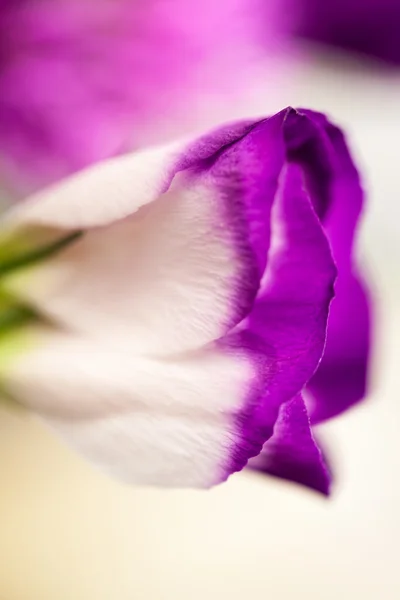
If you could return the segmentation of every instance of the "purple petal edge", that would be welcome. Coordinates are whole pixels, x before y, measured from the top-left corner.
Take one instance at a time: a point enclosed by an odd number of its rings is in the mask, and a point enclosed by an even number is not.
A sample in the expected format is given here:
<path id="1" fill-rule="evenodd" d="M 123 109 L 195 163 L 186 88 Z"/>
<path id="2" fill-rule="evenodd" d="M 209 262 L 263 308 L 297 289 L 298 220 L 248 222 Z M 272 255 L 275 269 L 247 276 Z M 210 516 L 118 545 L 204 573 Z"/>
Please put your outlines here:
<path id="1" fill-rule="evenodd" d="M 238 439 L 232 449 L 232 457 L 226 469 L 226 476 L 243 468 L 250 458 L 259 454 L 264 444 L 271 436 L 281 405 L 299 393 L 316 370 L 322 356 L 325 340 L 329 306 L 333 296 L 333 289 L 336 273 L 328 242 L 312 205 L 309 192 L 305 187 L 302 166 L 291 160 L 286 143 L 286 156 L 282 164 L 280 184 L 272 210 L 272 238 L 262 285 L 249 315 L 229 334 L 219 341 L 226 351 L 245 353 L 251 357 L 256 373 L 244 408 L 238 412 L 236 424 Z M 277 146 L 284 139 L 286 120 L 293 117 L 302 124 L 309 119 L 291 109 L 286 109 L 280 131 L 275 132 Z M 264 127 L 269 121 L 262 121 Z"/>
<path id="2" fill-rule="evenodd" d="M 249 459 L 257 455 L 272 435 L 281 406 L 306 389 L 307 406 L 312 423 L 317 423 L 346 409 L 364 396 L 369 348 L 369 307 L 364 290 L 352 266 L 351 256 L 355 230 L 361 209 L 363 192 L 342 133 L 322 115 L 309 111 L 288 108 L 269 119 L 244 126 L 243 141 L 252 131 L 254 143 L 263 144 L 262 152 L 271 147 L 281 148 L 282 140 L 285 149 L 280 172 L 280 183 L 271 211 L 271 244 L 265 243 L 261 250 L 268 251 L 262 284 L 248 315 L 218 343 L 233 352 L 245 352 L 252 357 L 256 373 L 245 407 L 237 415 L 238 440 L 234 445 L 226 475 L 243 468 Z M 293 473 L 288 478 L 301 482 L 328 494 L 328 484 L 310 482 L 304 473 Z M 335 289 L 337 296 L 329 310 L 336 273 L 334 263 L 338 268 L 339 276 Z M 236 159 L 241 152 L 248 156 L 248 143 L 236 148 Z M 234 140 L 229 140 L 227 146 L 218 151 L 223 156 Z M 279 230 L 280 244 L 276 245 L 273 233 Z M 238 165 L 249 165 L 241 156 Z M 279 128 L 272 126 L 280 116 Z M 267 131 L 272 139 L 265 145 Z M 264 136 L 255 135 L 263 127 Z M 350 331 L 348 314 L 354 327 Z M 277 467 L 274 474 L 280 476 Z"/>
<path id="3" fill-rule="evenodd" d="M 362 400 L 368 391 L 368 371 L 370 351 L 370 307 L 367 294 L 361 281 L 354 274 L 349 274 L 347 278 L 341 277 L 336 286 L 336 296 L 332 304 L 329 321 L 326 345 L 323 358 L 316 372 L 308 384 L 307 389 L 310 395 L 309 406 L 310 416 L 314 424 L 324 421 L 342 413 Z"/>
<path id="4" fill-rule="evenodd" d="M 343 133 L 328 121 L 324 115 L 305 111 L 317 128 L 316 134 L 323 140 L 327 148 L 324 180 L 320 185 L 325 188 L 327 203 L 324 214 L 320 214 L 321 222 L 331 246 L 333 256 L 338 269 L 338 277 L 335 287 L 335 298 L 332 303 L 329 318 L 325 351 L 320 366 L 307 387 L 310 396 L 309 411 L 312 422 L 317 423 L 338 415 L 363 399 L 367 391 L 367 387 L 371 340 L 371 303 L 369 293 L 353 261 L 355 237 L 364 199 L 364 195 L 359 175 L 350 155 Z"/>
<path id="5" fill-rule="evenodd" d="M 249 466 L 261 472 L 306 486 L 327 496 L 330 494 L 331 482 L 331 474 L 325 459 L 313 435 L 307 410 L 303 397 L 299 394 L 281 406 L 275 426 L 273 435 L 264 446 L 260 455 L 250 461 Z"/>

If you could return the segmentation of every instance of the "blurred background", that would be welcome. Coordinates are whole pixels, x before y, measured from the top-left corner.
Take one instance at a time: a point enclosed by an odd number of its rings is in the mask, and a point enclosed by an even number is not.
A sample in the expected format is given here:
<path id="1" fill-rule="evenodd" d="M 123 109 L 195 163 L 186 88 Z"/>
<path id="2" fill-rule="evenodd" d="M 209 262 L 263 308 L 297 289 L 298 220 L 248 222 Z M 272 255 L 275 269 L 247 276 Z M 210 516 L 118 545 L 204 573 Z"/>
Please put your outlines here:
<path id="1" fill-rule="evenodd" d="M 84 1 L 79 9 L 60 0 L 24 2 L 1 0 L 0 91 L 0 146 L 3 201 L 8 202 L 103 157 L 160 140 L 201 130 L 222 120 L 274 112 L 289 104 L 322 110 L 345 129 L 363 177 L 368 201 L 361 229 L 359 254 L 370 280 L 375 303 L 375 340 L 368 400 L 320 428 L 329 445 L 336 472 L 336 483 L 330 500 L 294 485 L 245 471 L 209 492 L 171 491 L 126 487 L 105 478 L 65 448 L 29 415 L 2 410 L 0 416 L 0 598 L 6 600 L 143 600 L 275 598 L 280 600 L 399 599 L 400 591 L 398 565 L 400 530 L 400 402 L 400 170 L 399 166 L 400 112 L 400 3 L 393 1 L 286 0 L 280 4 L 249 0 L 243 13 L 239 0 L 213 3 L 115 1 L 129 12 L 109 15 L 110 1 L 99 0 L 96 18 L 92 17 L 93 2 Z M 105 16 L 114 34 L 104 42 Z M 136 78 L 128 84 L 126 78 L 132 71 Z M 132 57 L 122 66 L 120 56 Z M 108 6 L 102 18 L 100 5 Z M 29 10 L 17 13 L 25 3 Z"/>

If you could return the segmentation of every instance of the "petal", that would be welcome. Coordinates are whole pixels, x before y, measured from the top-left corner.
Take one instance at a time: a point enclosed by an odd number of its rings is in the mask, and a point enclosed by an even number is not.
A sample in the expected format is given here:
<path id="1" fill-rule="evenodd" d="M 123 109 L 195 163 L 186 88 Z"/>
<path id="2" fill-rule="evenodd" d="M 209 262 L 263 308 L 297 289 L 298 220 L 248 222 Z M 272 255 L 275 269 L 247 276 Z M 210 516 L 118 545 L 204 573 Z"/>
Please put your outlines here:
<path id="1" fill-rule="evenodd" d="M 25 351 L 2 368 L 1 381 L 9 395 L 41 414 L 64 436 L 86 456 L 125 480 L 179 485 L 211 485 L 243 467 L 251 457 L 259 453 L 272 432 L 281 406 L 299 392 L 314 372 L 322 355 L 329 306 L 336 274 L 328 243 L 312 205 L 300 166 L 289 162 L 284 166 L 277 162 L 280 172 L 277 192 L 275 170 L 273 178 L 259 168 L 262 152 L 278 157 L 284 136 L 279 134 L 272 149 L 270 134 L 284 131 L 288 110 L 274 118 L 243 129 L 236 144 L 229 143 L 213 156 L 207 157 L 202 139 L 180 161 L 181 169 L 191 167 L 162 197 L 167 205 L 169 196 L 176 202 L 176 190 L 193 191 L 199 183 L 214 192 L 220 201 L 227 197 L 237 208 L 232 247 L 242 249 L 240 256 L 252 256 L 252 263 L 243 262 L 248 273 L 251 265 L 257 274 L 256 297 L 246 309 L 251 312 L 214 344 L 173 355 L 145 354 L 141 340 L 134 337 L 128 321 L 115 338 L 111 337 L 109 324 L 98 333 L 90 329 L 90 336 L 83 336 L 79 327 L 68 334 L 51 331 L 39 349 L 35 349 L 35 335 L 24 343 Z M 108 231 L 131 223 L 127 220 L 90 231 L 54 258 L 55 264 L 92 234 L 102 236 Z M 244 216 L 260 215 L 260 229 L 248 227 L 242 237 Z M 211 261 L 205 269 L 220 286 L 221 274 L 211 270 L 219 255 L 213 248 Z M 190 329 L 197 313 L 184 313 L 181 329 Z M 140 217 L 145 220 L 163 204 L 157 199 Z M 271 242 L 267 262 L 263 255 L 268 250 L 269 207 L 272 200 Z M 183 214 L 192 197 L 185 195 L 186 204 L 170 214 Z M 187 270 L 181 285 L 192 285 Z M 251 186 L 243 185 L 247 178 L 238 177 L 242 172 L 251 180 Z M 77 265 L 81 270 L 85 255 L 81 254 Z M 266 262 L 266 268 L 260 285 L 260 271 Z M 197 240 L 191 233 L 188 248 Z M 133 302 L 135 297 L 130 290 L 128 299 Z M 202 207 L 208 198 L 206 194 L 202 196 Z M 207 366 L 199 371 L 198 361 Z M 259 201 L 258 189 L 266 204 Z M 97 303 L 102 302 L 101 294 L 97 293 Z M 72 294 L 80 292 L 76 284 Z"/>
<path id="2" fill-rule="evenodd" d="M 226 467 L 236 439 L 236 415 L 244 403 L 253 374 L 253 366 L 244 353 L 229 353 L 215 346 L 176 358 L 150 358 L 132 355 L 129 339 L 117 346 L 96 343 L 34 324 L 0 344 L 0 379 L 7 396 L 27 406 L 43 417 L 50 426 L 85 457 L 114 476 L 131 483 L 183 486 L 207 487 L 226 479 Z"/>
<path id="3" fill-rule="evenodd" d="M 272 238 L 266 273 L 252 312 L 246 320 L 220 343 L 232 348 L 246 348 L 252 358 L 256 374 L 249 392 L 247 403 L 237 419 L 238 442 L 230 470 L 239 470 L 245 465 L 248 459 L 258 454 L 266 440 L 271 437 L 280 406 L 300 392 L 317 368 L 324 348 L 329 307 L 332 297 L 336 272 L 327 241 L 304 186 L 300 168 L 294 164 L 288 164 L 282 174 L 279 191 L 272 212 Z"/>
<path id="4" fill-rule="evenodd" d="M 322 453 L 317 444 L 313 434 L 305 403 L 300 394 L 282 405 L 274 429 L 273 435 L 264 446 L 260 455 L 250 461 L 250 466 L 255 469 L 271 475 L 292 481 L 306 486 L 328 495 L 330 490 L 331 476 Z"/>
<path id="5" fill-rule="evenodd" d="M 1 383 L 10 396 L 37 411 L 86 456 L 125 480 L 178 485 L 209 486 L 241 468 L 260 451 L 271 436 L 282 406 L 300 393 L 318 367 L 324 348 L 328 314 L 336 272 L 324 226 L 330 198 L 319 183 L 320 165 L 328 162 L 328 145 L 305 111 L 286 110 L 270 119 L 224 128 L 186 146 L 167 150 L 168 164 L 161 160 L 155 187 L 142 186 L 140 169 L 128 171 L 116 193 L 122 209 L 109 202 L 103 185 L 96 189 L 96 169 L 67 182 L 74 202 L 73 219 L 69 217 L 68 196 L 62 187 L 60 211 L 56 211 L 57 188 L 10 213 L 4 235 L 10 239 L 36 227 L 65 234 L 79 230 L 78 223 L 85 223 L 89 229 L 47 261 L 3 278 L 5 288 L 31 303 L 65 331 L 33 332 L 23 351 L 1 365 Z M 317 132 L 322 154 L 319 162 L 307 161 L 310 129 Z M 146 200 L 131 192 L 132 172 L 140 179 L 138 186 Z M 91 197 L 85 194 L 85 176 L 93 184 Z M 39 350 L 34 348 L 36 337 L 42 338 Z M 100 198 L 104 203 L 101 211 L 95 202 Z"/>
<path id="6" fill-rule="evenodd" d="M 326 347 L 322 361 L 308 387 L 311 397 L 309 404 L 311 419 L 315 423 L 337 415 L 362 399 L 366 393 L 370 348 L 371 310 L 367 291 L 354 263 L 354 242 L 363 202 L 363 192 L 358 173 L 352 161 L 342 132 L 336 127 L 329 123 L 323 115 L 305 111 L 314 126 L 314 140 L 309 141 L 308 154 L 302 153 L 303 163 L 315 167 L 315 155 L 324 156 L 325 162 L 319 161 L 319 171 L 314 178 L 314 186 L 324 190 L 325 204 L 316 206 L 325 232 L 329 240 L 335 262 L 338 268 L 338 277 L 335 287 L 335 295 L 329 317 Z M 326 153 L 321 153 L 321 145 L 326 147 Z"/>
<path id="7" fill-rule="evenodd" d="M 335 298 L 332 304 L 329 320 L 326 345 L 323 358 L 318 369 L 308 385 L 308 390 L 311 395 L 309 406 L 311 418 L 313 423 L 324 421 L 346 410 L 364 398 L 368 390 L 367 386 L 370 348 L 370 307 L 364 285 L 359 278 L 350 272 L 346 275 L 342 273 L 338 279 L 335 289 Z"/>
<path id="8" fill-rule="evenodd" d="M 175 143 L 170 145 L 148 149 L 107 161 L 79 173 L 67 179 L 60 185 L 53 186 L 12 208 L 3 218 L 1 236 L 2 242 L 39 227 L 55 230 L 59 237 L 61 231 L 72 231 L 103 226 L 133 214 L 141 207 L 153 201 L 163 191 L 167 188 L 176 169 L 176 162 L 181 153 L 183 144 Z"/>
<path id="9" fill-rule="evenodd" d="M 45 417 L 49 424 L 85 456 L 118 477 L 128 481 L 171 485 L 208 486 L 223 480 L 233 472 L 242 468 L 251 457 L 259 453 L 266 440 L 271 436 L 280 406 L 300 390 L 316 368 L 323 349 L 328 311 L 336 273 L 327 242 L 303 184 L 301 170 L 295 165 L 288 165 L 282 173 L 272 212 L 272 238 L 267 268 L 252 312 L 237 328 L 211 346 L 192 352 L 163 358 L 147 357 L 137 352 L 129 330 L 114 343 L 61 333 L 34 329 L 23 331 L 23 341 L 13 343 L 19 354 L 7 352 L 8 361 L 0 361 L 2 386 L 8 395 Z"/>
<path id="10" fill-rule="evenodd" d="M 252 125 L 241 125 L 218 131 L 187 146 L 179 153 L 169 148 L 113 161 L 78 176 L 12 211 L 8 218 L 8 230 L 20 233 L 27 227 L 70 228 L 90 227 L 79 239 L 51 258 L 36 265 L 28 272 L 22 269 L 3 280 L 2 287 L 27 302 L 48 317 L 72 329 L 92 336 L 116 339 L 130 331 L 133 350 L 138 352 L 167 353 L 198 347 L 224 335 L 249 312 L 259 287 L 268 252 L 270 212 L 284 158 L 284 149 L 281 131 L 285 112 Z M 168 177 L 172 182 L 167 191 L 155 198 L 161 187 L 168 187 Z M 106 193 L 112 191 L 115 201 Z M 150 173 L 156 173 L 153 182 Z M 124 219 L 128 211 L 133 213 Z"/>

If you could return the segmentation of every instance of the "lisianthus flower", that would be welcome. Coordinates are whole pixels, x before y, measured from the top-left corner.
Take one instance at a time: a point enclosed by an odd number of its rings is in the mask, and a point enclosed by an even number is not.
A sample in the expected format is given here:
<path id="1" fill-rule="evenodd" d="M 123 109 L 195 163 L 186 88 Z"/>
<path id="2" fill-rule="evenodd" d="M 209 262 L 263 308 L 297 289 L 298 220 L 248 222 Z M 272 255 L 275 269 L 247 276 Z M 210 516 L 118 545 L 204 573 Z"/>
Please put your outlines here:
<path id="1" fill-rule="evenodd" d="M 214 115 L 219 100 L 226 119 L 238 117 L 231 112 L 236 99 L 248 85 L 249 73 L 267 53 L 258 33 L 261 24 L 257 7 L 263 0 L 204 0 L 200 3 L 193 0 L 18 0 L 0 0 L 0 176 L 11 194 L 23 196 L 95 162 L 150 143 L 158 143 L 195 129 L 203 121 L 207 128 L 217 124 Z M 272 70 L 263 69 L 263 79 L 270 81 L 268 96 L 272 89 Z"/>
<path id="2" fill-rule="evenodd" d="M 14 206 L 2 219 L 0 233 L 0 265 L 1 275 L 0 384 L 3 395 L 40 415 L 52 429 L 87 458 L 123 481 L 157 485 L 209 487 L 222 481 L 253 459 L 253 466 L 328 493 L 331 474 L 314 436 L 312 423 L 332 415 L 358 399 L 364 385 L 368 341 L 365 299 L 352 265 L 352 240 L 362 198 L 361 188 L 341 131 L 318 113 L 288 108 L 271 117 L 226 125 L 193 141 L 151 148 L 102 162 Z M 356 302 L 361 312 L 348 329 L 349 310 L 355 319 Z M 328 315 L 337 278 L 337 296 Z"/>
<path id="3" fill-rule="evenodd" d="M 400 22 L 400 3 L 396 0 L 287 0 L 290 4 L 291 21 L 294 32 L 312 40 L 365 54 L 385 61 L 389 63 L 400 64 L 400 40 L 399 36 Z"/>

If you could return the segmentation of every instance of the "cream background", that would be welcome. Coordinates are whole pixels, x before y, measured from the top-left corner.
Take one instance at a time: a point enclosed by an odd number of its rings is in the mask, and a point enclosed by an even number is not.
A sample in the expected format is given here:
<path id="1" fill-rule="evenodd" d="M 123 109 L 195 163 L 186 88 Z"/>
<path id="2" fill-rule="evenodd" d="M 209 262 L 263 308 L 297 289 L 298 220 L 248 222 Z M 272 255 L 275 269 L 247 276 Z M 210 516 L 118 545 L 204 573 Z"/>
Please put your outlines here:
<path id="1" fill-rule="evenodd" d="M 298 69 L 290 96 L 273 102 L 268 111 L 289 104 L 306 104 L 326 111 L 348 128 L 353 146 L 368 176 L 370 202 L 363 235 L 363 252 L 375 281 L 379 319 L 373 388 L 368 402 L 324 427 L 324 434 L 334 450 L 338 484 L 332 499 L 327 501 L 303 489 L 251 474 L 236 475 L 227 484 L 209 492 L 177 492 L 129 488 L 114 483 L 92 469 L 58 443 L 40 425 L 23 414 L 2 411 L 0 421 L 0 600 L 211 600 L 273 597 L 280 600 L 348 600 L 394 600 L 400 597 L 399 551 L 400 537 L 400 422 L 400 202 L 399 140 L 400 136 L 400 78 L 363 69 L 356 65 L 349 69 L 329 61 Z"/>

